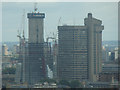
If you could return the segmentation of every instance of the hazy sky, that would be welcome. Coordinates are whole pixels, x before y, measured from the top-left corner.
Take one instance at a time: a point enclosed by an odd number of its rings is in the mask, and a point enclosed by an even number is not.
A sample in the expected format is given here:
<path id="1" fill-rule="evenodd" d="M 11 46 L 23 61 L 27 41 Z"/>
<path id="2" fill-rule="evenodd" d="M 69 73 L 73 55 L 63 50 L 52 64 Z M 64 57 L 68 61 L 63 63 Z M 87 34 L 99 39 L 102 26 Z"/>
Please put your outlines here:
<path id="1" fill-rule="evenodd" d="M 88 16 L 86 15 L 90 12 L 92 13 L 95 18 L 102 20 L 103 26 L 104 24 L 103 36 L 103 40 L 118 40 L 118 3 L 116 2 L 99 2 L 93 3 L 95 2 L 62 2 L 58 2 L 42 3 L 42 2 L 37 4 L 38 10 L 39 12 L 43 12 L 45 13 L 44 26 L 44 33 L 45 37 L 49 36 L 49 35 L 51 36 L 53 32 L 56 33 L 57 33 L 57 26 L 60 25 L 66 24 L 69 25 L 84 25 L 84 18 Z M 21 24 L 23 19 L 22 17 L 24 9 L 25 9 L 25 21 L 24 19 L 25 25 L 25 36 L 28 37 L 28 24 L 27 13 L 32 12 L 34 8 L 34 3 L 27 3 L 23 2 L 15 3 L 7 3 L 7 2 L 2 4 L 2 36 L 3 41 L 18 41 L 17 34 L 18 29 L 21 29 Z M 61 19 L 59 23 L 60 16 L 61 18 Z"/>

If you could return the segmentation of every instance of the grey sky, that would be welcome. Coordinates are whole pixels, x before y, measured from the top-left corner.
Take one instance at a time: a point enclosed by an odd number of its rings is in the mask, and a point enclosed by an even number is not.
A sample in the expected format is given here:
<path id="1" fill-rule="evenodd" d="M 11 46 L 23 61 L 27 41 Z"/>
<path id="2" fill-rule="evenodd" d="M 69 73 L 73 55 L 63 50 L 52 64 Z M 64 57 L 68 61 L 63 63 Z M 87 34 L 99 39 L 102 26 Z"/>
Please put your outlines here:
<path id="1" fill-rule="evenodd" d="M 84 18 L 87 17 L 87 13 L 91 12 L 95 18 L 102 20 L 104 27 L 103 36 L 103 40 L 117 40 L 118 38 L 118 3 L 116 2 L 105 2 L 101 3 L 95 2 L 97 3 L 89 2 L 74 2 L 76 3 L 70 2 L 60 2 L 56 3 L 54 2 L 48 3 L 38 3 L 37 5 L 39 13 L 40 12 L 44 12 L 46 15 L 44 23 L 45 35 L 45 37 L 52 34 L 49 33 L 51 32 L 57 33 L 57 28 L 59 19 L 61 16 L 61 22 L 59 23 L 60 25 L 64 24 L 73 25 L 84 25 Z M 26 3 L 24 2 L 14 3 L 10 2 L 12 3 L 3 3 L 2 6 L 2 33 L 3 41 L 18 41 L 17 34 L 17 30 L 21 28 L 22 17 L 23 13 L 23 9 L 25 9 L 25 15 L 26 13 L 25 22 L 25 31 L 26 37 L 28 37 L 28 33 L 27 35 L 28 29 L 27 14 L 28 12 L 32 12 L 34 7 L 34 3 Z"/>

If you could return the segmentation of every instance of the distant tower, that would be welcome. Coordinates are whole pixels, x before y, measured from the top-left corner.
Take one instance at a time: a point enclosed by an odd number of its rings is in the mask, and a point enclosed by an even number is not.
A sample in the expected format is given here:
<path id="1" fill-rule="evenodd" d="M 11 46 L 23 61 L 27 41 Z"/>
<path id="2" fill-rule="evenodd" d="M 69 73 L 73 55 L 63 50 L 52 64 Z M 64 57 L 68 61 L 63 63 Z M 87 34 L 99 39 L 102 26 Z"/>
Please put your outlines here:
<path id="1" fill-rule="evenodd" d="M 6 44 L 3 44 L 2 47 L 2 54 L 3 56 L 8 55 L 8 48 Z"/>
<path id="2" fill-rule="evenodd" d="M 43 26 L 44 22 L 45 14 L 43 13 L 36 12 L 37 10 L 37 8 L 35 8 L 35 12 L 33 13 L 29 13 L 27 14 L 29 26 L 29 34 L 28 49 L 28 58 L 26 60 L 26 71 L 25 69 L 26 75 L 25 73 L 26 77 L 26 81 L 30 84 L 28 85 L 32 85 L 39 82 L 41 78 L 42 79 L 46 77 L 46 71 L 44 57 L 44 27 L 43 29 L 44 25 Z"/>

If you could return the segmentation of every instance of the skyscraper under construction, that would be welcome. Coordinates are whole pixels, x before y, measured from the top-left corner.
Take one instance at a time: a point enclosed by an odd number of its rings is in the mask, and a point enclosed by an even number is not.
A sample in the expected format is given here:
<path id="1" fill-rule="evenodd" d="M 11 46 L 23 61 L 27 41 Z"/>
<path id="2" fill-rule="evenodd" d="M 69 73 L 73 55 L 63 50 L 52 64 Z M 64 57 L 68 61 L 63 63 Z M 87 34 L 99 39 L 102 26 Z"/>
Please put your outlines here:
<path id="1" fill-rule="evenodd" d="M 30 85 L 37 83 L 42 79 L 46 77 L 46 70 L 45 66 L 44 53 L 44 22 L 45 14 L 43 13 L 36 12 L 36 9 L 34 13 L 29 13 L 27 14 L 29 26 L 29 33 L 28 48 L 28 56 L 26 55 L 27 56 L 25 62 L 25 81 L 28 82 L 29 86 Z"/>
<path id="2" fill-rule="evenodd" d="M 101 58 L 102 50 L 102 31 L 104 27 L 100 24 L 102 24 L 102 21 L 95 18 L 93 18 L 91 13 L 88 13 L 88 17 L 84 19 L 84 24 L 86 25 L 82 26 L 68 25 L 58 26 L 58 44 L 59 42 L 58 49 L 58 56 L 57 67 L 57 71 L 58 79 L 75 80 L 84 80 L 95 81 L 97 80 L 97 76 L 100 71 L 101 73 L 101 62 L 102 56 Z"/>

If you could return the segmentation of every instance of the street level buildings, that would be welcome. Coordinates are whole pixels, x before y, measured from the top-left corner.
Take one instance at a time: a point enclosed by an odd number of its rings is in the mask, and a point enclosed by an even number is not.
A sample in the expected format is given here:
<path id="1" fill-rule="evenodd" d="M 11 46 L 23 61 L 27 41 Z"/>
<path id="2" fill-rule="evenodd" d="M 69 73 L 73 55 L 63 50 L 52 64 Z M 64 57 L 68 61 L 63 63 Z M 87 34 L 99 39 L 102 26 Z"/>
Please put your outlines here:
<path id="1" fill-rule="evenodd" d="M 103 82 L 107 82 L 116 83 L 117 82 L 118 84 L 120 76 L 120 75 L 119 71 L 120 67 L 118 64 L 112 64 L 114 63 L 110 64 L 103 64 L 102 67 L 102 72 L 99 73 L 99 81 Z"/>
<path id="2" fill-rule="evenodd" d="M 97 81 L 98 77 L 98 73 L 101 72 L 101 68 L 102 50 L 102 31 L 104 28 L 102 25 L 102 21 L 95 18 L 93 18 L 91 13 L 88 13 L 88 17 L 84 19 L 84 26 L 67 25 L 59 26 L 58 27 L 58 52 L 57 69 L 57 73 L 58 79 L 75 80 L 82 80 Z"/>

